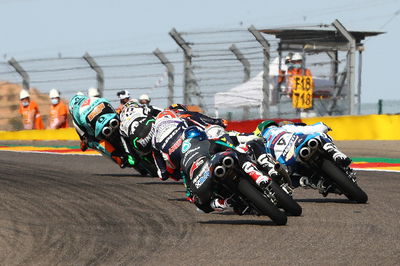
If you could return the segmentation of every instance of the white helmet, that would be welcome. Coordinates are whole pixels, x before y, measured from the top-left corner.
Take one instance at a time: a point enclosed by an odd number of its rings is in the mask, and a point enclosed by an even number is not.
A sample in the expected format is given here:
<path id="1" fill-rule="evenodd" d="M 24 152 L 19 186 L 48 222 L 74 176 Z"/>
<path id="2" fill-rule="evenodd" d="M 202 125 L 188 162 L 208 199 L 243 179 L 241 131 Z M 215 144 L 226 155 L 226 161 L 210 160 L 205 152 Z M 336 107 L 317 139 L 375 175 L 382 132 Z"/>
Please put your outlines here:
<path id="1" fill-rule="evenodd" d="M 55 98 L 60 97 L 60 92 L 56 89 L 51 89 L 49 93 L 49 98 Z"/>
<path id="2" fill-rule="evenodd" d="M 150 98 L 147 94 L 143 94 L 139 97 L 139 101 L 144 100 L 146 100 L 150 102 Z"/>
<path id="3" fill-rule="evenodd" d="M 93 87 L 92 87 L 88 89 L 88 97 L 100 97 L 100 93 L 98 89 Z"/>
<path id="4" fill-rule="evenodd" d="M 300 53 L 296 53 L 292 56 L 291 60 L 294 61 L 298 61 L 303 60 L 303 57 Z"/>
<path id="5" fill-rule="evenodd" d="M 80 91 L 79 90 L 76 94 L 76 95 L 83 96 L 84 96 L 84 93 Z"/>
<path id="6" fill-rule="evenodd" d="M 24 89 L 20 91 L 20 100 L 24 99 L 25 98 L 30 97 L 30 95 L 28 91 Z"/>
<path id="7" fill-rule="evenodd" d="M 130 98 L 130 95 L 128 91 L 126 90 L 124 90 L 117 93 L 117 94 L 120 100 L 121 98 L 121 100 L 124 99 Z"/>

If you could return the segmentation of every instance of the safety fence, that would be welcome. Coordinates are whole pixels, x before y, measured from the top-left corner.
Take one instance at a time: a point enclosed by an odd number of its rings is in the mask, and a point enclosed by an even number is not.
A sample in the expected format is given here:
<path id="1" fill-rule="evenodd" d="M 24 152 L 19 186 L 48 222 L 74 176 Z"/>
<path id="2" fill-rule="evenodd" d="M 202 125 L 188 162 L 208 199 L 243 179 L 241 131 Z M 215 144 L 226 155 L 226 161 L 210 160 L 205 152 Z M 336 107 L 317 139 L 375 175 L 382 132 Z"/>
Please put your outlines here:
<path id="1" fill-rule="evenodd" d="M 89 87 L 97 87 L 116 107 L 118 103 L 116 93 L 121 90 L 128 90 L 134 99 L 143 94 L 151 95 L 153 105 L 164 107 L 176 102 L 199 106 L 208 115 L 224 117 L 230 120 L 244 120 L 271 117 L 293 119 L 308 116 L 341 115 L 346 114 L 359 108 L 359 113 L 398 113 L 399 101 L 381 102 L 381 106 L 374 111 L 374 106 L 356 104 L 349 95 L 349 86 L 355 87 L 354 80 L 347 78 L 355 73 L 349 71 L 355 67 L 354 58 L 349 63 L 349 54 L 355 50 L 339 51 L 336 46 L 325 49 L 306 46 L 283 48 L 281 39 L 264 29 L 249 28 L 180 32 L 172 28 L 169 34 L 178 47 L 174 50 L 164 51 L 157 49 L 151 52 L 95 55 L 87 53 L 81 56 L 71 57 L 38 58 L 19 60 L 12 58 L 5 62 L 0 62 L 0 81 L 8 81 L 0 84 L 0 129 L 20 129 L 18 110 L 18 94 L 20 89 L 37 89 L 34 100 L 38 101 L 42 114 L 46 118 L 50 102 L 46 94 L 54 87 L 60 90 L 63 98 L 67 100 L 78 91 L 86 92 Z M 310 69 L 314 80 L 314 91 L 319 94 L 313 98 L 313 107 L 307 110 L 294 108 L 291 96 L 284 85 L 278 84 L 278 72 L 285 67 L 284 58 L 299 52 L 305 61 L 303 67 Z M 302 30 L 296 37 L 296 41 L 319 43 L 330 41 L 331 35 L 316 36 L 309 30 L 314 30 L 320 33 L 328 29 L 336 35 L 343 35 L 347 32 L 339 22 L 335 21 L 332 25 L 320 25 L 294 26 L 291 30 Z M 282 31 L 286 28 L 276 28 Z"/>

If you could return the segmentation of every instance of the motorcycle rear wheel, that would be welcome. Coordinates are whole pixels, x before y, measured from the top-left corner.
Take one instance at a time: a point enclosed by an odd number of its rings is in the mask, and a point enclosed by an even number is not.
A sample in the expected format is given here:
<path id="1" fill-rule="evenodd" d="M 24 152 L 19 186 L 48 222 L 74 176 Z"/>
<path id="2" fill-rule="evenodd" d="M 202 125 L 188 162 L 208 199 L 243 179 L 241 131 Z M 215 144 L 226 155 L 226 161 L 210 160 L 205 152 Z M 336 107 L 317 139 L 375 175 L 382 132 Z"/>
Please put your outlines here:
<path id="1" fill-rule="evenodd" d="M 247 198 L 262 215 L 269 216 L 272 220 L 274 222 L 278 225 L 286 225 L 287 221 L 287 217 L 285 213 L 281 212 L 270 200 L 265 197 L 261 191 L 260 191 L 246 179 L 242 178 L 238 184 L 238 188 L 239 192 Z"/>
<path id="2" fill-rule="evenodd" d="M 275 196 L 278 202 L 278 206 L 282 208 L 288 213 L 294 216 L 300 216 L 302 213 L 302 207 L 275 182 L 272 182 L 271 186 L 273 191 L 275 192 Z"/>
<path id="3" fill-rule="evenodd" d="M 331 179 L 339 188 L 343 193 L 349 200 L 354 201 L 358 203 L 365 203 L 368 201 L 368 197 L 366 193 L 355 183 L 351 180 L 348 177 L 340 168 L 330 161 L 325 159 L 322 163 L 321 168 L 325 175 Z"/>

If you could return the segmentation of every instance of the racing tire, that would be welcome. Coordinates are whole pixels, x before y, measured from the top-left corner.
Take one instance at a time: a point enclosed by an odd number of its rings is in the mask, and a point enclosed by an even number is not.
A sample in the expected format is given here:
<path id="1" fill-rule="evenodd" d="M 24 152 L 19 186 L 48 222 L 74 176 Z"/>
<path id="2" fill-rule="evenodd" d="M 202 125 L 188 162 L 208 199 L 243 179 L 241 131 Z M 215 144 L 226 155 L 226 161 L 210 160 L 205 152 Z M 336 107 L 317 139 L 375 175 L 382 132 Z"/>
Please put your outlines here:
<path id="1" fill-rule="evenodd" d="M 289 214 L 295 216 L 300 216 L 302 213 L 302 207 L 288 194 L 276 183 L 272 181 L 271 186 L 273 191 L 274 191 L 277 202 L 279 207 L 283 209 Z"/>
<path id="2" fill-rule="evenodd" d="M 275 224 L 280 225 L 286 225 L 287 221 L 287 217 L 285 213 L 281 212 L 270 200 L 263 195 L 263 193 L 259 190 L 246 179 L 242 178 L 238 184 L 238 189 L 241 194 L 246 197 L 255 208 L 263 215 L 269 216 Z"/>
<path id="3" fill-rule="evenodd" d="M 139 163 L 142 164 L 143 168 L 145 169 L 146 173 L 152 177 L 158 177 L 158 174 L 157 167 L 153 164 L 147 161 L 143 160 Z"/>
<path id="4" fill-rule="evenodd" d="M 137 172 L 138 171 L 141 176 L 146 176 L 148 175 L 148 171 L 142 166 L 144 165 L 137 164 L 139 165 L 135 165 L 134 168 Z"/>
<path id="5" fill-rule="evenodd" d="M 332 162 L 328 160 L 324 159 L 321 168 L 325 175 L 331 179 L 338 187 L 349 200 L 354 201 L 358 203 L 365 203 L 368 201 L 368 197 L 366 193 L 355 183 L 351 180 L 348 177 L 341 169 Z"/>

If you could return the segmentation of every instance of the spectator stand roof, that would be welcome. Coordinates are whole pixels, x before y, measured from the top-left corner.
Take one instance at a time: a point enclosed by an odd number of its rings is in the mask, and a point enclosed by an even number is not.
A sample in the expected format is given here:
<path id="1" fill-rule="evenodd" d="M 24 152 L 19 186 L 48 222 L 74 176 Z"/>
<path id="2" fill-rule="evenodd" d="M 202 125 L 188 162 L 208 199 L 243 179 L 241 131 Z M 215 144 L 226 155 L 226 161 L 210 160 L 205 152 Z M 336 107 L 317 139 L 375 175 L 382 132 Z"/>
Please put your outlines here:
<path id="1" fill-rule="evenodd" d="M 281 51 L 312 50 L 339 50 L 343 51 L 348 50 L 348 41 L 335 27 L 331 25 L 322 24 L 314 27 L 288 28 L 259 29 L 259 32 L 266 34 L 273 35 L 281 41 L 279 43 Z M 357 47 L 362 47 L 362 41 L 367 37 L 373 37 L 384 33 L 386 32 L 374 31 L 348 31 L 355 38 Z"/>

